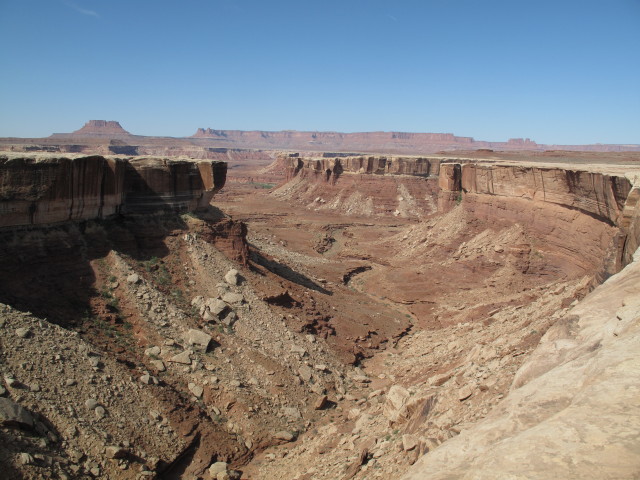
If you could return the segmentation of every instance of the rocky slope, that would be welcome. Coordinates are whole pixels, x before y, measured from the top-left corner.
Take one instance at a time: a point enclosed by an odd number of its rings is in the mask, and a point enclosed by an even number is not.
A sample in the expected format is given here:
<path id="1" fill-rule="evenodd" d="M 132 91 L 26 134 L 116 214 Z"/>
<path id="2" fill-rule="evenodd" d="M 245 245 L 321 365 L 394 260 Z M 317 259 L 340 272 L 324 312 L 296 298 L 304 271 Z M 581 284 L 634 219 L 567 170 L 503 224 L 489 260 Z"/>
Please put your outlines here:
<path id="1" fill-rule="evenodd" d="M 5 440 L 0 447 L 0 461 L 8 478 L 142 478 L 160 476 L 164 478 L 237 477 L 251 457 L 269 447 L 289 442 L 315 422 L 358 381 L 358 370 L 349 365 L 356 357 L 337 350 L 326 339 L 332 332 L 324 326 L 333 292 L 254 247 L 249 254 L 245 227 L 213 207 L 197 208 L 203 192 L 213 193 L 222 183 L 211 163 L 140 159 L 79 158 L 50 162 L 64 172 L 75 165 L 89 184 L 94 174 L 115 165 L 124 176 L 104 177 L 92 193 L 99 194 L 111 177 L 122 180 L 122 207 L 117 215 L 74 218 L 63 222 L 8 225 L 0 230 L 0 375 L 0 433 Z M 34 201 L 67 200 L 89 204 L 90 197 L 74 196 L 73 181 L 63 175 L 52 175 L 34 192 L 24 188 L 8 189 L 4 201 L 11 205 L 23 195 Z M 42 162 L 24 162 L 10 174 L 24 183 L 3 181 L 2 186 L 24 186 Z M 191 198 L 176 211 L 175 196 L 186 185 L 190 186 Z"/>
<path id="2" fill-rule="evenodd" d="M 639 395 L 640 363 L 638 356 L 640 316 L 640 259 L 637 253 L 636 259 L 621 272 L 600 286 L 549 329 L 534 352 L 517 373 L 509 394 L 483 421 L 421 458 L 403 479 L 561 478 L 572 479 L 597 478 L 637 478 L 640 467 L 640 443 L 637 435 L 640 419 L 637 400 Z"/>

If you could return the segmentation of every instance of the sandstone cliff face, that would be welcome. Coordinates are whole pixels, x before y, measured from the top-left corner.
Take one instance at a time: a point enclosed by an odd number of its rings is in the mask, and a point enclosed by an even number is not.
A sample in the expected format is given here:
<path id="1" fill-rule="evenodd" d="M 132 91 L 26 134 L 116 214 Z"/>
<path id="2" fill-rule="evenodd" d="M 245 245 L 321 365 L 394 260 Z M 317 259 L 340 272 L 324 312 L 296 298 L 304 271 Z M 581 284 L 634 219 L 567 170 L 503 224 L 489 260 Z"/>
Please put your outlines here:
<path id="1" fill-rule="evenodd" d="M 299 172 L 302 176 L 311 175 L 318 177 L 325 176 L 325 179 L 335 181 L 340 174 L 344 172 L 383 175 L 437 176 L 439 171 L 440 159 L 395 157 L 351 156 L 343 158 L 337 158 L 307 159 L 297 158 L 288 176 L 290 178 Z"/>
<path id="2" fill-rule="evenodd" d="M 563 269 L 579 274 L 596 267 L 605 275 L 613 274 L 627 263 L 637 244 L 636 222 L 632 220 L 633 215 L 628 204 L 635 204 L 630 195 L 632 184 L 626 177 L 585 171 L 554 168 L 467 164 L 447 164 L 442 166 L 440 180 L 439 207 L 441 211 L 446 211 L 461 202 L 480 219 L 500 218 L 510 222 L 528 225 L 541 241 L 539 253 L 554 256 L 554 263 Z M 626 205 L 627 219 L 622 215 Z"/>
<path id="3" fill-rule="evenodd" d="M 222 162 L 202 162 L 180 161 L 157 158 L 130 159 L 96 156 L 71 158 L 63 157 L 1 155 L 0 160 L 0 227 L 53 224 L 63 222 L 105 218 L 118 213 L 150 213 L 163 211 L 182 212 L 193 211 L 208 205 L 214 193 L 223 187 L 226 176 L 226 164 Z"/>
<path id="4" fill-rule="evenodd" d="M 640 179 L 634 178 L 634 185 L 630 191 L 621 214 L 620 223 L 621 228 L 627 233 L 622 254 L 622 260 L 625 265 L 631 262 L 634 253 L 640 246 Z"/>
<path id="5" fill-rule="evenodd" d="M 470 164 L 449 164 L 444 167 L 447 173 L 441 177 L 445 179 L 440 185 L 444 191 L 461 191 L 465 193 L 501 196 L 553 203 L 569 208 L 578 210 L 612 224 L 617 224 L 631 187 L 629 180 L 622 177 L 584 171 L 564 169 Z M 452 184 L 447 183 L 450 178 L 454 179 Z M 455 180 L 459 174 L 459 183 Z"/>
<path id="6" fill-rule="evenodd" d="M 600 280 L 618 271 L 628 262 L 640 239 L 638 204 L 640 194 L 631 181 L 623 175 L 608 175 L 604 173 L 573 169 L 497 164 L 482 164 L 452 159 L 430 158 L 357 156 L 342 158 L 304 158 L 294 155 L 285 159 L 289 164 L 287 176 L 291 181 L 278 189 L 274 194 L 291 197 L 315 209 L 334 209 L 358 215 L 398 215 L 420 219 L 437 212 L 443 213 L 459 205 L 488 227 L 499 223 L 523 225 L 534 243 L 522 254 L 547 256 L 550 261 L 546 262 L 571 277 L 596 273 Z"/>
<path id="7" fill-rule="evenodd" d="M 288 197 L 299 201 L 312 208 L 322 210 L 335 210 L 354 215 L 391 215 L 409 218 L 420 218 L 436 212 L 437 188 L 437 177 L 440 166 L 440 159 L 397 157 L 354 156 L 340 158 L 302 158 L 295 156 L 279 157 L 278 162 L 288 162 L 287 177 L 290 181 L 275 191 L 275 195 Z"/>

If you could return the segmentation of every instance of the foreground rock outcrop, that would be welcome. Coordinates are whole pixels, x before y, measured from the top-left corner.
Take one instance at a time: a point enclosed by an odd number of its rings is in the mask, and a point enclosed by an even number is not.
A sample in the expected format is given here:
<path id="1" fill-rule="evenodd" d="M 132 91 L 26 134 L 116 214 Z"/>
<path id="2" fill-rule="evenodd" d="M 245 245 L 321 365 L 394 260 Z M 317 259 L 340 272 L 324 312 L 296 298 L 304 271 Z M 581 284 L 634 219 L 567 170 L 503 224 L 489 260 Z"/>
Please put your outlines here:
<path id="1" fill-rule="evenodd" d="M 428 479 L 562 478 L 568 479 L 637 478 L 640 467 L 640 442 L 637 433 L 640 428 L 639 388 L 640 376 L 640 252 L 632 263 L 591 293 L 567 315 L 550 328 L 528 360 L 517 373 L 510 394 L 483 421 L 421 458 L 403 478 L 407 480 Z"/>

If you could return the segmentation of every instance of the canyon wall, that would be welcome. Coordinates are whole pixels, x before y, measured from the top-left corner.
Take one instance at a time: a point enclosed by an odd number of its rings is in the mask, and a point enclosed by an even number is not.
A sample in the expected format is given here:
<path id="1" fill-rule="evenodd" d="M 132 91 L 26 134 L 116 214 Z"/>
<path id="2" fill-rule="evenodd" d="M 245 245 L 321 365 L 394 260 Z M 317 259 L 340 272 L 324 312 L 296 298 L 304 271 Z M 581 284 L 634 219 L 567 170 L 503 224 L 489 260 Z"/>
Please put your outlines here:
<path id="1" fill-rule="evenodd" d="M 444 213 L 459 205 L 471 218 L 482 222 L 488 227 L 499 224 L 519 224 L 525 227 L 531 238 L 530 244 L 520 254 L 547 256 L 547 265 L 572 277 L 595 273 L 600 281 L 626 265 L 640 242 L 639 207 L 640 193 L 632 175 L 604 173 L 594 170 L 515 164 L 481 163 L 466 159 L 415 157 L 356 156 L 343 158 L 303 158 L 294 153 L 278 160 L 287 163 L 288 182 L 275 191 L 275 195 L 288 197 L 316 209 L 331 209 L 359 215 L 393 215 L 421 219 L 435 213 Z"/>
<path id="2" fill-rule="evenodd" d="M 319 210 L 335 210 L 354 215 L 391 215 L 407 218 L 422 218 L 427 215 L 435 213 L 437 209 L 438 175 L 440 168 L 440 159 L 397 157 L 356 156 L 328 158 L 303 158 L 295 154 L 278 157 L 277 163 L 286 163 L 286 177 L 289 181 L 275 191 L 275 195 L 287 197 Z"/>
<path id="3" fill-rule="evenodd" d="M 44 225 L 70 221 L 78 221 L 104 218 L 120 213 L 187 212 L 206 207 L 215 193 L 223 187 L 226 176 L 226 162 L 174 160 L 159 158 L 124 158 L 97 156 L 69 157 L 38 155 L 32 156 L 5 154 L 0 156 L 0 228 L 25 225 Z"/>
<path id="4" fill-rule="evenodd" d="M 609 275 L 618 271 L 629 262 L 638 245 L 638 185 L 624 175 L 612 175 L 593 171 L 526 166 L 466 164 L 451 163 L 442 166 L 439 182 L 439 211 L 445 211 L 460 203 L 476 217 L 488 221 L 494 218 L 501 218 L 513 223 L 525 223 L 542 240 L 548 254 L 554 257 L 553 263 L 569 270 L 587 271 L 589 267 L 604 261 L 602 273 Z"/>
<path id="5" fill-rule="evenodd" d="M 287 176 L 289 180 L 300 172 L 301 175 L 325 176 L 327 180 L 335 181 L 343 172 L 382 175 L 438 176 L 441 159 L 417 157 L 413 158 L 405 157 L 356 156 L 328 158 L 301 158 L 293 154 L 290 158 L 290 164 Z"/>
<path id="6" fill-rule="evenodd" d="M 586 171 L 536 167 L 469 164 L 444 164 L 442 179 L 439 185 L 443 192 L 457 191 L 472 194 L 518 198 L 551 203 L 577 210 L 611 224 L 617 224 L 632 186 L 630 181 L 623 176 L 616 176 Z"/>

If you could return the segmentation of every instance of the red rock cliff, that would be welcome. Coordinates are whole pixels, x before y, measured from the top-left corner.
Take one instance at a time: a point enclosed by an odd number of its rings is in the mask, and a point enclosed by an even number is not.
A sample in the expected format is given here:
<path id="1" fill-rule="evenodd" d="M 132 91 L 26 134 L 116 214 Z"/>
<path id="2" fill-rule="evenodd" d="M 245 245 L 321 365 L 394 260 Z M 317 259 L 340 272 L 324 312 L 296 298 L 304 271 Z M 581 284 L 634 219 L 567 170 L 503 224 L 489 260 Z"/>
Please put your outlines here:
<path id="1" fill-rule="evenodd" d="M 356 156 L 329 158 L 303 158 L 295 154 L 288 156 L 281 156 L 278 161 L 287 163 L 287 177 L 290 181 L 276 191 L 276 195 L 288 196 L 304 203 L 311 208 L 337 210 L 356 215 L 391 215 L 414 218 L 423 217 L 436 211 L 437 187 L 437 176 L 440 169 L 440 159 L 419 157 L 398 157 Z"/>
<path id="2" fill-rule="evenodd" d="M 150 213 L 162 211 L 184 212 L 207 206 L 215 192 L 223 187 L 226 176 L 226 162 L 174 160 L 159 158 L 138 158 L 126 159 L 98 156 L 70 158 L 65 157 L 0 155 L 0 227 L 27 225 L 43 225 L 69 221 L 77 221 L 103 218 L 119 213 Z"/>
<path id="3" fill-rule="evenodd" d="M 578 268 L 601 261 L 604 251 L 613 249 L 615 257 L 607 260 L 606 272 L 610 274 L 616 272 L 629 262 L 640 241 L 640 230 L 637 206 L 640 195 L 637 187 L 625 175 L 615 175 L 576 169 L 497 165 L 461 164 L 452 163 L 442 165 L 440 178 L 439 209 L 446 210 L 461 202 L 478 216 L 486 219 L 500 217 L 515 223 L 527 223 L 551 245 L 561 247 L 552 249 L 556 253 L 564 251 L 564 259 L 556 259 L 561 263 L 571 263 Z M 591 239 L 602 248 L 583 248 L 589 244 Z"/>
<path id="4" fill-rule="evenodd" d="M 549 256 L 550 263 L 562 271 L 573 276 L 595 271 L 605 275 L 614 273 L 631 260 L 631 256 L 640 243 L 640 190 L 623 174 L 612 174 L 571 168 L 531 166 L 510 164 L 486 164 L 465 160 L 435 158 L 365 156 L 327 159 L 292 156 L 287 157 L 289 182 L 276 190 L 275 195 L 288 196 L 314 209 L 333 209 L 360 215 L 390 214 L 420 218 L 438 212 L 443 213 L 459 205 L 470 215 L 489 227 L 499 223 L 523 225 L 537 243 L 537 254 Z"/>

